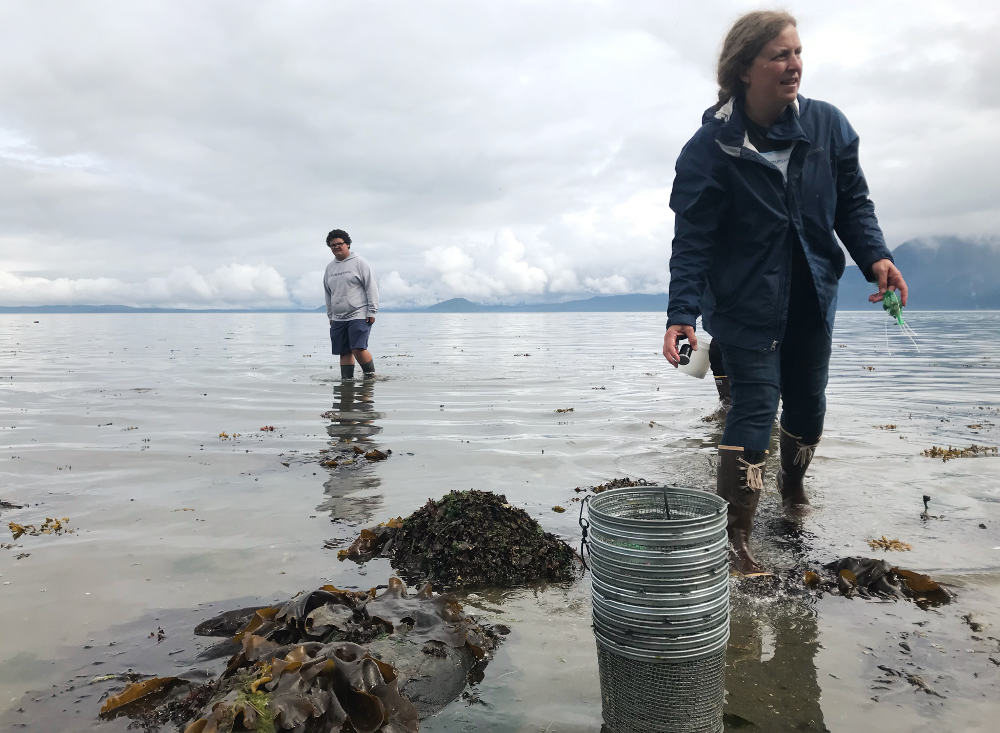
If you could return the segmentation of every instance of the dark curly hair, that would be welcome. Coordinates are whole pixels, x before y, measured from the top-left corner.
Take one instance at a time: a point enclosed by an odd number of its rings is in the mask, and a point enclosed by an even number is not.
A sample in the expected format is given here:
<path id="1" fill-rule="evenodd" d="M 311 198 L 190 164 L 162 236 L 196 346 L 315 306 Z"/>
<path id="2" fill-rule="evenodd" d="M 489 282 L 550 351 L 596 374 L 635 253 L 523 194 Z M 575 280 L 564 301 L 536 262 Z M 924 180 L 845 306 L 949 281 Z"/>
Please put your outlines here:
<path id="1" fill-rule="evenodd" d="M 342 239 L 344 243 L 350 246 L 352 242 L 349 234 L 345 231 L 341 229 L 334 229 L 327 234 L 326 243 L 329 244 L 334 239 Z"/>

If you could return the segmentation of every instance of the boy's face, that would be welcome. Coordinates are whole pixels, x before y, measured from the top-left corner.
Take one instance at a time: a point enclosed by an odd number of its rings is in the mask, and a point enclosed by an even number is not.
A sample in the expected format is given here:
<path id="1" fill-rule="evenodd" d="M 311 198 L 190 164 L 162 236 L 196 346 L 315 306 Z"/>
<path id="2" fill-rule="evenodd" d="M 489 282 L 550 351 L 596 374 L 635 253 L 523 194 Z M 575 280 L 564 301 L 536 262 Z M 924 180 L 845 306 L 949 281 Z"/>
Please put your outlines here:
<path id="1" fill-rule="evenodd" d="M 345 260 L 349 254 L 349 246 L 340 238 L 334 238 L 327 243 L 337 260 Z"/>

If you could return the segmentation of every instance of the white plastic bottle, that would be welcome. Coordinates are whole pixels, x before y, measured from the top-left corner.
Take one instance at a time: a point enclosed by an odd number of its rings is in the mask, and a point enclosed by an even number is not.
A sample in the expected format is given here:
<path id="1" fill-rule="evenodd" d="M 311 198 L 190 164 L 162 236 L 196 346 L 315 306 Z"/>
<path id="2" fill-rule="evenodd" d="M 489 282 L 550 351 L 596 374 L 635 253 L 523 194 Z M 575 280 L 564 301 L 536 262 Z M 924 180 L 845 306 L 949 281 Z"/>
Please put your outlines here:
<path id="1" fill-rule="evenodd" d="M 698 350 L 693 350 L 691 344 L 686 342 L 678 348 L 680 357 L 678 371 L 698 379 L 703 379 L 706 375 L 710 366 L 709 351 L 711 340 L 707 338 L 700 338 L 698 344 Z"/>

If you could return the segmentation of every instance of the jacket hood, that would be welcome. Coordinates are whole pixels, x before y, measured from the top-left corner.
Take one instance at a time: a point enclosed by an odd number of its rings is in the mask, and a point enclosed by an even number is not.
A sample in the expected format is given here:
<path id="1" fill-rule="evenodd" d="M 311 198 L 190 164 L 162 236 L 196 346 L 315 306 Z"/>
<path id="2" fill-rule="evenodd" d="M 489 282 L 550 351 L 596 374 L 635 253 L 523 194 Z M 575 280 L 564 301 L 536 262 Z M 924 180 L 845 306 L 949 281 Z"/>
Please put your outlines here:
<path id="1" fill-rule="evenodd" d="M 743 103 L 743 98 L 733 97 L 721 106 L 715 104 L 704 111 L 702 118 L 703 125 L 714 119 L 719 119 L 724 123 L 729 121 L 733 114 L 738 109 L 742 109 Z M 790 104 L 792 105 L 794 116 L 798 117 L 800 110 L 800 104 L 798 98 Z"/>
<path id="2" fill-rule="evenodd" d="M 750 144 L 742 112 L 744 101 L 743 97 L 734 97 L 720 107 L 710 107 L 703 115 L 703 125 L 713 120 L 719 125 L 716 140 L 720 147 L 729 154 L 739 157 L 743 148 L 756 153 L 756 149 Z M 790 142 L 800 140 L 809 141 L 800 124 L 800 97 L 792 102 L 772 125 L 767 136 L 775 140 L 786 140 Z"/>
<path id="3" fill-rule="evenodd" d="M 702 125 L 704 125 L 711 121 L 716 115 L 719 110 L 715 104 L 704 111 L 701 122 Z M 732 106 L 733 100 L 731 100 L 725 104 Z"/>

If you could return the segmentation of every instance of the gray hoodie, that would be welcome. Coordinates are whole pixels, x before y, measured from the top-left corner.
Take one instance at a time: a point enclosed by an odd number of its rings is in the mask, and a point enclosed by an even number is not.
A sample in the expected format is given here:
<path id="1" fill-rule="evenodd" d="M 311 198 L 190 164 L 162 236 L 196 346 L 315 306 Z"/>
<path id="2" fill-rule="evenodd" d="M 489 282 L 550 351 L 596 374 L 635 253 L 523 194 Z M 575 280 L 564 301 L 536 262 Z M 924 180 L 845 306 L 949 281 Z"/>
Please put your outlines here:
<path id="1" fill-rule="evenodd" d="M 379 298 L 375 278 L 369 265 L 364 258 L 352 253 L 343 260 L 334 260 L 327 266 L 324 276 L 324 285 L 327 313 L 329 320 L 344 321 L 373 317 L 377 314 Z"/>

